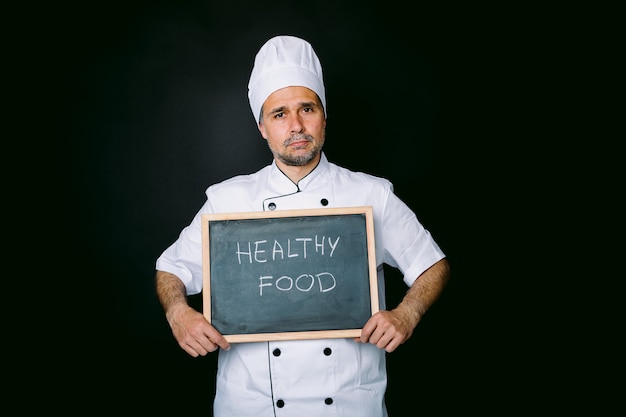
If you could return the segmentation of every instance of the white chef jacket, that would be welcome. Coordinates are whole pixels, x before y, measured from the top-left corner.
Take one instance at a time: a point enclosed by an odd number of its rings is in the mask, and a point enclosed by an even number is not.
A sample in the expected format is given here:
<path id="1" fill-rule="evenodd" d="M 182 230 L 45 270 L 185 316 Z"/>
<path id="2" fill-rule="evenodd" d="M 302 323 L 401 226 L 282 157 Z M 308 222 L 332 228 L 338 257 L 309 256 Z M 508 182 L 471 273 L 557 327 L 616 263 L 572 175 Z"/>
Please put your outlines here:
<path id="1" fill-rule="evenodd" d="M 321 160 L 316 168 L 296 185 L 273 163 L 252 174 L 236 176 L 206 189 L 207 200 L 188 226 L 183 229 L 178 239 L 160 255 L 155 269 L 175 274 L 184 282 L 188 294 L 199 294 L 202 289 L 202 250 L 201 215 L 208 213 L 242 212 L 331 207 L 373 206 L 376 262 L 378 266 L 379 302 L 380 309 L 385 309 L 383 262 L 403 272 L 404 282 L 410 286 L 419 275 L 445 256 L 437 244 L 406 204 L 393 193 L 393 185 L 387 180 L 364 173 L 351 171 L 329 162 L 323 152 Z M 234 343 L 229 351 L 219 350 L 214 417 L 272 417 L 276 416 L 301 417 L 387 417 L 384 399 L 387 381 L 385 352 L 374 345 L 355 342 L 350 338 Z"/>

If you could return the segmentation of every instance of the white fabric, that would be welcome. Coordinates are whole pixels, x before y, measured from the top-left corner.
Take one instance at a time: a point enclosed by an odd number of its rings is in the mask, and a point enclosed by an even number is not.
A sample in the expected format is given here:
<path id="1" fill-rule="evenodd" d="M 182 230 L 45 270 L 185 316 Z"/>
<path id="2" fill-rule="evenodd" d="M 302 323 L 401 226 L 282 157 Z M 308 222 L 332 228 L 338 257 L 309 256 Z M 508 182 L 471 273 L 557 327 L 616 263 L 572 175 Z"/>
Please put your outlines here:
<path id="1" fill-rule="evenodd" d="M 216 395 L 214 403 L 214 416 L 219 417 L 258 416 L 304 416 L 383 417 L 387 415 L 384 399 L 387 381 L 385 352 L 370 344 L 357 343 L 349 339 L 309 340 L 231 344 L 231 350 L 219 352 Z M 302 208 L 321 208 L 323 198 L 329 202 L 326 207 L 373 206 L 376 260 L 378 267 L 380 308 L 385 310 L 383 263 L 399 268 L 404 273 L 404 280 L 408 286 L 425 270 L 445 256 L 426 229 L 421 225 L 412 211 L 394 194 L 390 181 L 363 173 L 353 172 L 329 162 L 323 153 L 320 164 L 296 186 L 273 163 L 253 174 L 238 176 L 211 186 L 206 190 L 207 200 L 188 227 L 184 228 L 179 238 L 157 260 L 155 268 L 175 274 L 183 280 L 190 295 L 202 291 L 201 254 L 201 214 L 267 210 L 271 202 L 275 204 L 276 210 Z M 284 408 L 276 407 L 278 400 L 284 400 Z M 282 350 L 280 356 L 272 355 L 275 348 Z M 333 351 L 329 356 L 323 353 L 327 346 Z M 325 398 L 332 398 L 332 405 L 325 404 Z"/>
<path id="2" fill-rule="evenodd" d="M 291 36 L 276 36 L 265 43 L 256 55 L 248 86 L 248 96 L 253 115 L 258 124 L 261 109 L 264 102 L 274 91 L 291 86 L 301 86 L 309 88 L 317 94 L 321 101 L 326 115 L 326 101 L 323 80 L 322 68 L 318 57 L 310 44 L 305 40 Z"/>

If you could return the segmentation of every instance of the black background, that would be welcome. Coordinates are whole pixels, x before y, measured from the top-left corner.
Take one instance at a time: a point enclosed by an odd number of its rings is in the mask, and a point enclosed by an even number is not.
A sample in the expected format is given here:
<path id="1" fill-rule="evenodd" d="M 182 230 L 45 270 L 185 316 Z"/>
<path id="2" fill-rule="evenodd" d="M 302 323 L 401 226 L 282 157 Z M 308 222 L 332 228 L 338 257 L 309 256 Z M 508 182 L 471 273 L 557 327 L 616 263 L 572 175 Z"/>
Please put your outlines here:
<path id="1" fill-rule="evenodd" d="M 551 99 L 552 89 L 538 94 L 544 78 L 553 75 L 548 63 L 557 48 L 536 47 L 537 38 L 551 46 L 557 41 L 540 36 L 552 22 L 539 11 L 466 3 L 435 6 L 350 2 L 286 3 L 279 4 L 193 1 L 128 3 L 50 4 L 30 14 L 15 35 L 30 46 L 20 48 L 15 68 L 28 88 L 13 104 L 40 114 L 21 125 L 22 133 L 40 139 L 36 154 L 45 170 L 36 179 L 35 222 L 47 238 L 42 284 L 34 291 L 46 304 L 33 300 L 43 339 L 31 346 L 44 371 L 21 381 L 32 389 L 59 392 L 51 401 L 62 408 L 152 411 L 170 409 L 182 414 L 210 415 L 217 355 L 193 359 L 177 346 L 156 299 L 153 286 L 155 259 L 178 235 L 204 201 L 206 186 L 237 174 L 251 173 L 271 162 L 271 155 L 257 130 L 247 100 L 247 82 L 256 50 L 271 36 L 290 33 L 311 41 L 323 64 L 327 96 L 328 118 L 326 152 L 331 162 L 391 179 L 398 195 L 412 207 L 448 256 L 453 271 L 450 286 L 404 345 L 388 356 L 389 384 L 387 399 L 390 416 L 447 414 L 453 410 L 500 414 L 502 402 L 519 411 L 553 395 L 548 387 L 562 367 L 557 351 L 547 349 L 536 323 L 523 310 L 542 302 L 527 298 L 529 269 L 537 270 L 536 260 L 548 257 L 538 241 L 531 247 L 538 197 L 528 198 L 529 174 L 545 165 L 545 154 L 536 151 L 535 121 L 548 119 L 541 104 Z M 397 303 L 406 289 L 397 271 L 388 270 L 388 306 Z M 552 359 L 551 368 L 528 388 L 523 375 L 533 373 L 537 352 Z M 67 374 L 69 386 L 56 381 Z M 199 307 L 198 296 L 189 301 Z"/>

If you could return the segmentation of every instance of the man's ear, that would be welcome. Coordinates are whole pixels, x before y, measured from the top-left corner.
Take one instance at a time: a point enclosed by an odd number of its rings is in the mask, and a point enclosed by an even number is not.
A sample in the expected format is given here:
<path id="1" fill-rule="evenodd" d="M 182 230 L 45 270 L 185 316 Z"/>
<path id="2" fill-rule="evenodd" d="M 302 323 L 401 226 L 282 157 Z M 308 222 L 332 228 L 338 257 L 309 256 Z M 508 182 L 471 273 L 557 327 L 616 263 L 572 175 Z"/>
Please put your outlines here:
<path id="1" fill-rule="evenodd" d="M 263 138 L 267 140 L 267 135 L 266 135 L 264 126 L 262 122 L 259 122 L 258 124 L 258 128 Z"/>

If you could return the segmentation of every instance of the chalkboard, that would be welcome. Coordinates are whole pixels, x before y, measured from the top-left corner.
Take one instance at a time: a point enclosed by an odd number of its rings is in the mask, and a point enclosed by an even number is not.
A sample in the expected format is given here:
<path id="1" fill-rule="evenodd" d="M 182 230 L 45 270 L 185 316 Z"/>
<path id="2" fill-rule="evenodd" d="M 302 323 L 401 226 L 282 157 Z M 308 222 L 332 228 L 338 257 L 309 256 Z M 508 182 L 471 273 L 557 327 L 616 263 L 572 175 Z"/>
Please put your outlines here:
<path id="1" fill-rule="evenodd" d="M 362 326 L 379 309 L 372 206 L 215 214 L 202 214 L 203 278 L 203 313 L 209 322 L 231 342 L 326 338 L 359 337 Z"/>

